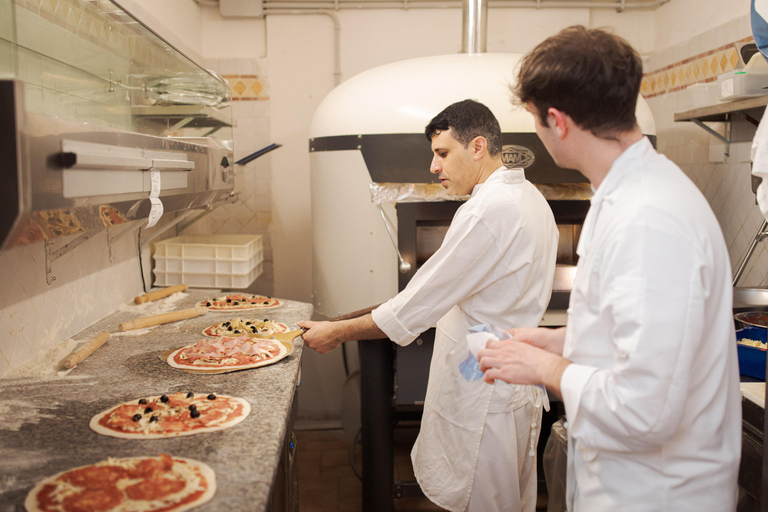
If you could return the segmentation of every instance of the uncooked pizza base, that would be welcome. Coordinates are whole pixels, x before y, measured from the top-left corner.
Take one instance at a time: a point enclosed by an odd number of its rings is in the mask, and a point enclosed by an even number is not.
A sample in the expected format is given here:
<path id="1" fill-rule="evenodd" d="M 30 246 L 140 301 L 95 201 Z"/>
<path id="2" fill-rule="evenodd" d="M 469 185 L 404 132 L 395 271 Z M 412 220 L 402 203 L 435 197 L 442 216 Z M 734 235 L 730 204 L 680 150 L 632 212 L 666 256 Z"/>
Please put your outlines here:
<path id="1" fill-rule="evenodd" d="M 150 508 L 143 507 L 139 510 L 151 511 L 161 509 L 168 512 L 183 512 L 197 507 L 211 500 L 216 493 L 217 485 L 214 471 L 207 465 L 197 460 L 178 457 L 171 457 L 175 463 L 188 464 L 187 468 L 192 468 L 192 471 L 200 475 L 207 482 L 207 489 L 194 501 L 174 507 L 170 505 L 164 505 L 158 500 L 157 506 Z M 134 465 L 145 459 L 155 459 L 155 457 L 130 457 L 126 458 L 111 458 L 97 463 L 73 468 L 63 471 L 38 482 L 27 495 L 24 505 L 28 512 L 51 512 L 51 508 L 43 509 L 39 505 L 38 495 L 47 484 L 55 484 L 58 478 L 73 471 L 103 465 L 130 465 L 132 461 L 135 461 Z M 128 508 L 132 504 L 123 502 L 119 506 L 111 508 L 109 512 L 133 512 L 140 509 L 134 507 Z M 141 506 L 151 502 L 146 500 L 140 500 Z M 184 466 L 178 466 L 177 471 Z"/>
<path id="2" fill-rule="evenodd" d="M 209 327 L 202 331 L 203 335 L 210 337 L 232 336 L 237 335 L 246 334 L 250 336 L 256 336 L 266 334 L 283 333 L 288 331 L 288 325 L 279 322 L 269 321 L 263 321 L 248 319 L 244 320 L 237 318 L 218 323 Z M 226 323 L 235 324 L 242 324 L 242 327 L 235 325 L 234 331 L 227 331 L 222 324 Z M 250 322 L 252 326 L 256 327 L 256 332 L 247 331 L 248 326 L 244 323 Z M 271 328 L 266 331 L 259 330 L 263 324 L 271 324 Z M 216 334 L 215 329 L 224 328 L 220 334 Z M 244 332 L 235 332 L 239 329 Z"/>
<path id="3" fill-rule="evenodd" d="M 254 295 L 250 297 L 235 294 L 217 297 L 199 302 L 197 305 L 201 307 L 206 307 L 211 312 L 232 312 L 248 310 L 261 310 L 274 309 L 283 305 L 279 299 L 258 295 Z M 243 297 L 249 299 L 258 298 L 260 303 L 251 303 L 234 305 L 234 301 L 238 301 L 233 297 Z M 226 301 L 229 298 L 233 300 L 232 304 L 226 304 Z M 216 305 L 215 302 L 225 302 L 224 304 Z M 263 302 L 269 302 L 265 305 Z"/>
<path id="4" fill-rule="evenodd" d="M 172 367 L 180 369 L 193 370 L 240 370 L 254 368 L 264 366 L 275 363 L 289 355 L 288 350 L 284 344 L 277 340 L 268 340 L 275 341 L 275 345 L 280 348 L 280 352 L 272 358 L 251 364 L 243 365 L 224 365 L 220 366 L 186 365 L 182 365 L 177 363 L 174 358 L 178 353 L 195 345 L 194 344 L 179 348 L 171 353 L 167 359 L 167 363 Z M 262 338 L 251 338 L 255 340 Z"/>
<path id="5" fill-rule="evenodd" d="M 98 434 L 125 439 L 154 439 L 187 436 L 203 433 L 212 432 L 228 429 L 242 422 L 249 414 L 251 410 L 250 404 L 242 398 L 225 395 L 216 394 L 216 400 L 225 400 L 233 403 L 242 405 L 243 409 L 240 415 L 230 420 L 217 425 L 186 431 L 146 433 L 140 432 L 133 433 L 114 430 L 104 426 L 100 423 L 101 419 L 108 415 L 123 405 L 130 405 L 137 404 L 138 399 L 116 405 L 98 414 L 92 418 L 89 424 L 90 428 Z M 149 401 L 159 399 L 159 396 L 144 397 Z M 194 398 L 198 399 L 208 395 L 202 394 L 196 394 Z"/>

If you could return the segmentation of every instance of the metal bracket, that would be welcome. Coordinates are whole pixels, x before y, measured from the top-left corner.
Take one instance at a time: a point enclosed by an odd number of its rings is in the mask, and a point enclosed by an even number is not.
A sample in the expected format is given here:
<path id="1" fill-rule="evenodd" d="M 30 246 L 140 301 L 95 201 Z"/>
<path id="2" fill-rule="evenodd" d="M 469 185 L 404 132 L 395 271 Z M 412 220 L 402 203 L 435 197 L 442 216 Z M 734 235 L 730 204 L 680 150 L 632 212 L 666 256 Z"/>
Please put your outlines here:
<path id="1" fill-rule="evenodd" d="M 51 264 L 58 259 L 80 245 L 84 243 L 100 231 L 100 230 L 96 231 L 89 231 L 81 235 L 75 239 L 56 250 L 52 252 L 52 247 L 53 243 L 49 240 L 45 240 L 44 248 L 45 256 L 45 263 L 46 281 L 49 286 L 56 279 L 51 270 Z"/>
<path id="2" fill-rule="evenodd" d="M 742 274 L 758 243 L 762 242 L 766 238 L 768 237 L 768 220 L 764 220 L 758 229 L 750 245 L 739 264 L 736 271 L 733 276 L 732 285 L 735 288 Z"/>
<path id="3" fill-rule="evenodd" d="M 730 156 L 731 132 L 731 122 L 729 118 L 725 123 L 725 134 L 723 135 L 719 133 L 710 127 L 704 124 L 701 120 L 697 119 L 692 119 L 691 121 L 698 126 L 725 144 L 725 156 Z"/>
<path id="4" fill-rule="evenodd" d="M 396 498 L 411 497 L 415 497 L 424 496 L 423 492 L 416 481 L 395 481 L 393 487 L 393 497 Z"/>
<path id="5" fill-rule="evenodd" d="M 114 257 L 112 251 L 112 245 L 111 228 L 107 227 L 106 235 L 108 252 L 108 259 L 110 263 L 114 261 Z"/>
<path id="6" fill-rule="evenodd" d="M 178 216 L 172 221 L 164 225 L 156 231 L 149 237 L 141 242 L 142 247 L 153 240 L 160 236 L 161 234 L 185 220 L 191 216 L 200 213 L 196 210 L 189 210 Z"/>
<path id="7" fill-rule="evenodd" d="M 194 120 L 194 117 L 189 117 L 183 118 L 173 126 L 166 130 L 165 129 L 164 135 L 167 136 L 174 132 L 179 130 Z"/>

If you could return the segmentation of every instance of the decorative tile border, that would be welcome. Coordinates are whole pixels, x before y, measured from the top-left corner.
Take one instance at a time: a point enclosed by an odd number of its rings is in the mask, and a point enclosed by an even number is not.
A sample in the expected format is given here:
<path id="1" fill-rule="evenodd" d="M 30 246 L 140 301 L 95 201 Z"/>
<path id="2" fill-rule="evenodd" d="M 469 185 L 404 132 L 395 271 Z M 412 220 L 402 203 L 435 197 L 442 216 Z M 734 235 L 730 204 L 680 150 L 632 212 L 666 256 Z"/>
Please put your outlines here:
<path id="1" fill-rule="evenodd" d="M 693 84 L 716 81 L 719 75 L 734 70 L 740 61 L 736 45 L 740 43 L 754 42 L 751 36 L 689 58 L 657 70 L 645 73 L 641 85 L 641 93 L 644 98 L 648 99 L 656 96 L 681 90 Z"/>
<path id="2" fill-rule="evenodd" d="M 223 78 L 227 81 L 232 92 L 230 100 L 235 101 L 258 101 L 269 100 L 268 96 L 264 95 L 264 85 L 257 75 L 223 75 Z"/>

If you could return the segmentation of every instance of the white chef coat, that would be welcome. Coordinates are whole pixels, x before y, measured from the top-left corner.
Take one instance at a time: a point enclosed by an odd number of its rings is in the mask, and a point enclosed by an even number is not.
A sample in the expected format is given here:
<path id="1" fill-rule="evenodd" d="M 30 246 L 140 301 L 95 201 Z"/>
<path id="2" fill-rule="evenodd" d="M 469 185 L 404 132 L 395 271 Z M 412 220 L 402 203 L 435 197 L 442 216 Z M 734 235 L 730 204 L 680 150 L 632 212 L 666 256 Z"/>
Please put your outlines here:
<path id="1" fill-rule="evenodd" d="M 541 193 L 525 179 L 523 170 L 500 167 L 482 184 L 476 185 L 469 200 L 458 209 L 441 246 L 417 272 L 403 291 L 372 312 L 374 322 L 392 341 L 405 346 L 438 321 L 420 433 L 412 452 L 415 474 L 422 489 L 433 502 L 448 510 L 463 511 L 467 506 L 472 488 L 479 448 L 487 414 L 527 410 L 521 406 L 542 396 L 537 388 L 499 383 L 490 386 L 481 379 L 469 382 L 462 375 L 458 367 L 470 354 L 465 338 L 471 325 L 488 324 L 505 329 L 514 327 L 537 326 L 549 301 L 555 267 L 558 233 L 552 212 Z M 509 475 L 515 475 L 513 459 Z"/>
<path id="2" fill-rule="evenodd" d="M 768 219 L 768 116 L 764 114 L 756 131 L 751 148 L 752 168 L 752 174 L 759 177 L 763 180 L 758 187 L 756 193 L 756 198 L 761 212 L 766 219 Z"/>
<path id="3" fill-rule="evenodd" d="M 728 253 L 718 222 L 702 194 L 674 163 L 656 152 L 645 137 L 621 154 L 596 192 L 582 230 L 577 252 L 580 257 L 570 303 L 563 356 L 574 362 L 566 368 L 560 383 L 568 421 L 569 459 L 567 485 L 569 512 L 631 512 L 730 511 L 735 510 L 741 435 L 741 400 L 732 308 L 731 272 Z"/>

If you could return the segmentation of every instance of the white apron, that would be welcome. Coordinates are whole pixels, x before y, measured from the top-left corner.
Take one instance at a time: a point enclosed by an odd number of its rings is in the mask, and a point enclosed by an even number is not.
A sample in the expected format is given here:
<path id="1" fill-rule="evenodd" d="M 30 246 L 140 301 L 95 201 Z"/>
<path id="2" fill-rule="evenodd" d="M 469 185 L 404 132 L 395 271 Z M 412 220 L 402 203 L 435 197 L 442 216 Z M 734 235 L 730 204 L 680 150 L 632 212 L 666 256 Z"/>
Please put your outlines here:
<path id="1" fill-rule="evenodd" d="M 481 378 L 469 382 L 458 369 L 470 353 L 465 339 L 470 327 L 461 309 L 455 305 L 437 324 L 434 347 L 420 432 L 411 454 L 415 475 L 422 490 L 429 499 L 441 507 L 451 511 L 462 512 L 466 509 L 471 493 L 480 446 L 487 414 L 491 412 L 510 412 L 533 400 L 536 406 L 541 406 L 541 392 L 529 386 L 489 385 Z"/>

